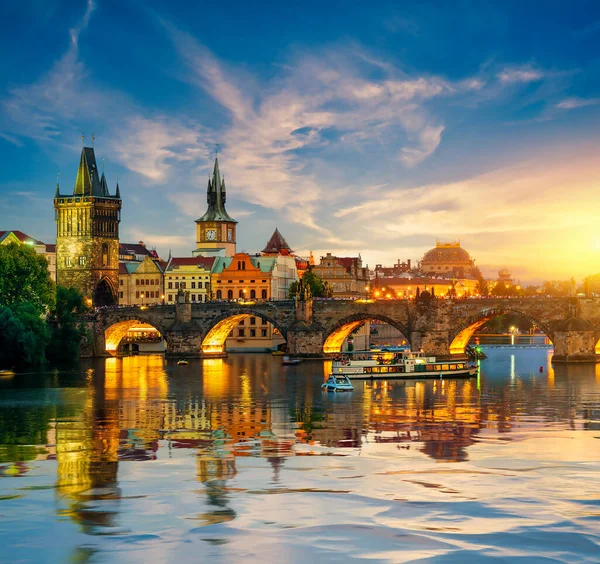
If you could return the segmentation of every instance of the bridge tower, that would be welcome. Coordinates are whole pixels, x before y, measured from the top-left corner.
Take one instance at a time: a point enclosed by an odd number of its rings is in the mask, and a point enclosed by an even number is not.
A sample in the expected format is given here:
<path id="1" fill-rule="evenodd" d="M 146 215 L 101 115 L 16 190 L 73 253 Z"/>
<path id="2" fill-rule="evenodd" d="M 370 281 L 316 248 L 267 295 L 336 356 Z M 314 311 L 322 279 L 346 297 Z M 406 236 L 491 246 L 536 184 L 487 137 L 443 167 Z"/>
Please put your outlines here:
<path id="1" fill-rule="evenodd" d="M 55 218 L 57 226 L 56 258 L 57 284 L 78 289 L 89 304 L 96 306 L 109 305 L 117 303 L 118 295 L 119 248 L 119 227 L 122 202 L 118 182 L 114 196 L 110 194 L 104 172 L 99 176 L 93 147 L 83 147 L 73 194 L 69 195 L 61 194 L 58 181 L 54 200 Z"/>

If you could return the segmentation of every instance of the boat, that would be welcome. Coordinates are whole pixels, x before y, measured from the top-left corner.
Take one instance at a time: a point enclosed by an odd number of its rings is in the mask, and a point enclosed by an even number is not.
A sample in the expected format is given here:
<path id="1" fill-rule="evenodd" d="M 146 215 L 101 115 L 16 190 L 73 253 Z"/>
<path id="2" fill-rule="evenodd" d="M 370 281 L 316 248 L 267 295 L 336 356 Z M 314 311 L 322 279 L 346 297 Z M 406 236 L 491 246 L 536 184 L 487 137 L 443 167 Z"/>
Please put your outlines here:
<path id="1" fill-rule="evenodd" d="M 10 378 L 14 376 L 15 376 L 15 372 L 11 370 L 3 369 L 4 370 L 0 370 L 0 378 Z"/>
<path id="2" fill-rule="evenodd" d="M 293 359 L 286 355 L 287 356 L 283 356 L 282 363 L 284 365 L 296 365 L 300 363 L 302 361 L 299 359 Z"/>
<path id="3" fill-rule="evenodd" d="M 354 387 L 346 375 L 337 375 L 331 374 L 326 382 L 322 384 L 322 388 L 326 389 L 328 391 L 353 391 Z"/>
<path id="4" fill-rule="evenodd" d="M 183 359 L 182 359 L 177 362 L 177 365 L 187 365 L 189 364 L 187 360 Z"/>
<path id="5" fill-rule="evenodd" d="M 283 351 L 277 350 L 272 352 L 272 356 L 284 356 L 285 354 L 285 352 Z"/>
<path id="6" fill-rule="evenodd" d="M 439 361 L 433 356 L 427 356 L 423 353 L 406 350 L 396 354 L 382 353 L 375 354 L 360 352 L 356 354 L 351 353 L 334 359 L 332 365 L 332 376 L 344 375 L 351 379 L 368 379 L 372 378 L 389 379 L 409 379 L 473 377 L 477 375 L 478 367 L 463 360 L 443 360 Z"/>

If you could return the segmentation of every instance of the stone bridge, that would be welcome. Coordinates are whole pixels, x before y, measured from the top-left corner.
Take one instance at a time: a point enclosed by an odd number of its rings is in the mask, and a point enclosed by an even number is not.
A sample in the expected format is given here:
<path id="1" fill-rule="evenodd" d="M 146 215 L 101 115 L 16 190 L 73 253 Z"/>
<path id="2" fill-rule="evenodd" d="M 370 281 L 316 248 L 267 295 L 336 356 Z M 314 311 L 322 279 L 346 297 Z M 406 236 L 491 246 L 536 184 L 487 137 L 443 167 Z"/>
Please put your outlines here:
<path id="1" fill-rule="evenodd" d="M 597 362 L 596 347 L 600 338 L 600 298 L 513 298 L 509 299 L 483 299 L 355 300 L 268 301 L 247 303 L 213 302 L 192 304 L 182 301 L 174 305 L 143 307 L 122 307 L 97 311 L 86 319 L 94 338 L 82 350 L 83 356 L 100 356 L 116 352 L 120 341 L 131 327 L 143 323 L 155 327 L 166 340 L 167 355 L 178 357 L 225 357 L 225 340 L 230 332 L 242 319 L 252 316 L 262 318 L 279 330 L 287 342 L 288 352 L 293 356 L 318 357 L 340 351 L 344 339 L 365 320 L 375 319 L 388 323 L 400 331 L 414 350 L 420 350 L 441 357 L 462 357 L 470 336 L 488 320 L 500 314 L 514 313 L 531 320 L 548 336 L 554 346 L 554 361 Z"/>

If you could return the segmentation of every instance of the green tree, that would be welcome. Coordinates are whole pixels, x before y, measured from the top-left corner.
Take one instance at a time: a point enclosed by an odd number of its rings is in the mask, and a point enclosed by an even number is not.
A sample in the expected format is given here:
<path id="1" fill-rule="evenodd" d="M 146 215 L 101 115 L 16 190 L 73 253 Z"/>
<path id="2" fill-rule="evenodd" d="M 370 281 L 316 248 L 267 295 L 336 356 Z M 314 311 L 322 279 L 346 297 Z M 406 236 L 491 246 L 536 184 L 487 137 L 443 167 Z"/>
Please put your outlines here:
<path id="1" fill-rule="evenodd" d="M 327 295 L 330 291 L 328 286 L 326 286 L 322 279 L 315 274 L 311 270 L 307 270 L 304 274 L 302 278 L 303 283 L 309 286 L 313 297 L 332 297 Z M 288 296 L 291 300 L 295 297 L 298 289 L 298 282 L 293 282 L 290 286 Z"/>
<path id="2" fill-rule="evenodd" d="M 88 311 L 82 295 L 77 289 L 58 286 L 57 288 L 55 305 L 48 319 L 50 330 L 50 339 L 47 354 L 48 359 L 56 363 L 64 363 L 78 358 L 81 340 L 85 333 L 85 329 L 78 316 Z"/>
<path id="3" fill-rule="evenodd" d="M 23 369 L 25 367 L 43 364 L 45 360 L 45 350 L 48 340 L 48 333 L 46 323 L 42 320 L 36 307 L 29 303 L 19 303 L 10 307 L 0 306 L 0 355 L 0 367 Z"/>
<path id="4" fill-rule="evenodd" d="M 9 306 L 26 303 L 30 304 L 35 308 L 39 315 L 45 314 L 54 305 L 54 285 L 50 277 L 46 258 L 37 254 L 33 248 L 27 245 L 15 243 L 0 246 L 0 306 Z"/>
<path id="5" fill-rule="evenodd" d="M 476 290 L 479 295 L 485 297 L 489 295 L 490 291 L 488 282 L 484 279 L 483 275 L 479 272 L 477 278 L 477 288 Z"/>

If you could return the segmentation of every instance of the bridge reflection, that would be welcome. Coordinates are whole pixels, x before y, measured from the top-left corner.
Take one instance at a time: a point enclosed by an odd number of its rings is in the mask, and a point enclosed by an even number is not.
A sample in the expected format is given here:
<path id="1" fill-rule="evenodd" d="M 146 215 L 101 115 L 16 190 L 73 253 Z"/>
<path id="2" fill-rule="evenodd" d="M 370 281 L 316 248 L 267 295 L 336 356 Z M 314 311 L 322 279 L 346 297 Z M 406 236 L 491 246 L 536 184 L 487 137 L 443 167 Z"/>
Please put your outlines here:
<path id="1" fill-rule="evenodd" d="M 125 461 L 150 461 L 180 454 L 196 456 L 195 472 L 209 509 L 196 516 L 203 523 L 222 522 L 236 517 L 228 502 L 231 491 L 228 485 L 236 476 L 239 459 L 250 457 L 264 459 L 276 484 L 286 468 L 285 459 L 299 455 L 318 455 L 331 450 L 358 449 L 366 456 L 401 454 L 403 449 L 415 450 L 429 458 L 442 461 L 466 461 L 471 445 L 500 436 L 508 439 L 522 428 L 543 428 L 561 421 L 574 428 L 594 428 L 585 395 L 600 388 L 600 365 L 562 365 L 541 374 L 521 376 L 514 367 L 501 377 L 483 374 L 482 380 L 358 382 L 356 391 L 347 395 L 324 394 L 320 386 L 328 365 L 307 363 L 286 371 L 272 357 L 264 355 L 239 355 L 226 360 L 215 359 L 193 362 L 182 368 L 158 355 L 106 359 L 91 366 L 83 379 L 68 382 L 69 387 L 41 388 L 46 404 L 54 390 L 59 397 L 52 409 L 37 409 L 39 396 L 29 409 L 25 403 L 18 416 L 0 404 L 0 428 L 5 430 L 0 462 L 0 471 L 9 472 L 8 462 L 20 462 L 20 473 L 26 473 L 34 460 L 57 460 L 56 498 L 58 515 L 75 520 L 86 532 L 119 527 L 115 518 L 122 502 L 118 475 Z M 4 384 L 3 394 L 10 391 L 11 382 Z M 31 381 L 31 388 L 40 389 L 39 382 Z"/>

